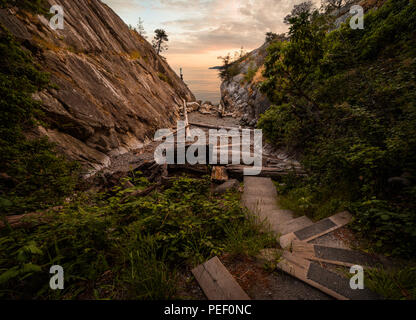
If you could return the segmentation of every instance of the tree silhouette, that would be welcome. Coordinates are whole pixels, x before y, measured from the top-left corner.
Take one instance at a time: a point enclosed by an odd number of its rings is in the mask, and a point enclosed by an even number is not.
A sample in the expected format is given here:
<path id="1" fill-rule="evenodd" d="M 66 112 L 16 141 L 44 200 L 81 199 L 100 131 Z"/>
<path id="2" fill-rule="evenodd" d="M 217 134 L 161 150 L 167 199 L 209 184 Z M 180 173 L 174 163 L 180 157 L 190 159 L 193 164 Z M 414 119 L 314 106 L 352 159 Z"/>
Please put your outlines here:
<path id="1" fill-rule="evenodd" d="M 143 19 L 139 17 L 139 19 L 137 25 L 137 31 L 142 37 L 146 39 L 147 38 L 145 29 L 144 28 L 144 23 Z"/>
<path id="2" fill-rule="evenodd" d="M 302 14 L 306 14 L 310 12 L 314 6 L 313 2 L 309 0 L 296 5 L 295 4 L 291 12 L 291 13 L 284 18 L 284 23 L 287 24 L 291 24 L 291 19 L 293 19 L 302 15 Z"/>
<path id="3" fill-rule="evenodd" d="M 153 47 L 157 53 L 158 54 L 168 49 L 168 47 L 165 43 L 169 41 L 166 31 L 162 29 L 156 29 L 154 38 L 152 42 Z"/>
<path id="4" fill-rule="evenodd" d="M 354 3 L 358 3 L 360 1 L 354 0 L 323 0 L 322 3 L 321 7 L 325 12 L 329 12 L 334 10 L 338 10 L 345 6 L 350 5 Z"/>
<path id="5" fill-rule="evenodd" d="M 266 34 L 266 38 L 265 41 L 267 42 L 271 42 L 277 38 L 279 36 L 275 33 L 271 32 L 267 32 Z"/>

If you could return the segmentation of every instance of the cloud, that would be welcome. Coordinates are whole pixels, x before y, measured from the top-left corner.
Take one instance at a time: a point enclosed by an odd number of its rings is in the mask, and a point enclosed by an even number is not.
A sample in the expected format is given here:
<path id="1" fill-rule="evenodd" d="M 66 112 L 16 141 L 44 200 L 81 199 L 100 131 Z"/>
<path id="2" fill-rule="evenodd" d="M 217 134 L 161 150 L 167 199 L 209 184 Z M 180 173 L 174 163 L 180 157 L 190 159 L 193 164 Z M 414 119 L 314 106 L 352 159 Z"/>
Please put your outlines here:
<path id="1" fill-rule="evenodd" d="M 115 11 L 116 11 L 120 16 L 121 12 L 126 12 L 130 10 L 141 10 L 145 8 L 138 2 L 134 0 L 100 0 L 104 3 L 108 5 Z"/>
<path id="2" fill-rule="evenodd" d="M 218 51 L 222 50 L 226 53 L 231 50 L 243 46 L 247 49 L 253 49 L 263 44 L 266 32 L 271 31 L 278 33 L 287 32 L 287 26 L 283 22 L 284 17 L 290 12 L 294 5 L 303 2 L 302 0 L 235 0 L 231 1 L 223 0 L 141 0 L 139 6 L 139 0 L 104 0 L 111 7 L 128 23 L 135 23 L 128 21 L 126 11 L 139 10 L 136 6 L 140 7 L 141 12 L 145 14 L 145 25 L 153 30 L 157 27 L 165 28 L 169 35 L 169 55 L 188 54 L 188 55 L 205 54 L 211 51 Z"/>

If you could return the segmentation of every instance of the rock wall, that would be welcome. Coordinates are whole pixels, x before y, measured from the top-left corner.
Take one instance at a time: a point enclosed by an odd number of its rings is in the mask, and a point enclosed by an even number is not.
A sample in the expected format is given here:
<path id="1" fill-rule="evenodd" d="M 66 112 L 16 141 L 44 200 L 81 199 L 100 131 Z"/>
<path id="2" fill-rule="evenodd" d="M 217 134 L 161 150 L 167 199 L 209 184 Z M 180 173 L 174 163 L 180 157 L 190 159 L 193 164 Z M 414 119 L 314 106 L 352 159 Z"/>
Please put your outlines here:
<path id="1" fill-rule="evenodd" d="M 44 115 L 41 120 L 48 125 L 38 127 L 34 134 L 48 136 L 64 152 L 72 158 L 86 164 L 89 170 L 95 171 L 110 165 L 111 157 L 142 147 L 145 142 L 152 138 L 156 129 L 172 127 L 176 123 L 184 99 L 188 102 L 196 100 L 188 88 L 169 66 L 163 57 L 158 56 L 148 42 L 131 29 L 106 5 L 99 0 L 48 0 L 50 5 L 61 5 L 64 10 L 64 29 L 55 31 L 49 27 L 49 18 L 24 12 L 14 8 L 0 10 L 0 22 L 30 51 L 44 71 L 50 73 L 52 87 L 37 94 L 35 98 L 42 102 Z"/>
<path id="2" fill-rule="evenodd" d="M 260 115 L 266 111 L 270 106 L 270 102 L 266 96 L 259 89 L 259 83 L 263 80 L 262 73 L 264 69 L 263 65 L 267 52 L 266 50 L 268 45 L 266 42 L 263 46 L 247 54 L 247 55 L 239 64 L 240 73 L 228 81 L 223 81 L 221 85 L 221 102 L 225 109 L 225 111 L 233 113 L 236 117 L 241 118 L 241 124 L 246 125 L 255 126 Z M 250 73 L 255 76 L 250 77 L 246 76 Z"/>

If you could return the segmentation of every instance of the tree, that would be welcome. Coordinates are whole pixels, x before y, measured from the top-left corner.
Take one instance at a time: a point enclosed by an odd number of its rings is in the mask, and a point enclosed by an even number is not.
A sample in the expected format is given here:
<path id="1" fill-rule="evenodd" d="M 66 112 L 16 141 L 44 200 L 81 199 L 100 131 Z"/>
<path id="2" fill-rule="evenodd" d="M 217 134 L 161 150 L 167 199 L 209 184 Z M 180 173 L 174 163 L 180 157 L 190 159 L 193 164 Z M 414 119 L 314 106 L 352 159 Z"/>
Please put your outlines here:
<path id="1" fill-rule="evenodd" d="M 273 41 L 279 36 L 275 33 L 271 32 L 267 32 L 266 35 L 265 43 L 266 42 L 268 43 Z"/>
<path id="2" fill-rule="evenodd" d="M 287 15 L 284 19 L 284 23 L 287 24 L 292 24 L 291 21 L 291 19 L 301 16 L 303 14 L 307 14 L 311 12 L 314 5 L 312 2 L 313 1 L 308 1 L 295 5 L 294 6 L 294 7 L 289 15 Z"/>
<path id="3" fill-rule="evenodd" d="M 226 56 L 221 56 L 216 59 L 219 59 L 223 61 L 222 66 L 219 72 L 219 74 L 220 78 L 224 81 L 228 81 L 232 79 L 232 78 L 240 73 L 240 67 L 238 62 L 238 58 L 241 53 L 242 55 L 244 51 L 240 51 L 240 53 L 235 51 L 234 56 L 234 61 L 229 52 Z"/>
<path id="4" fill-rule="evenodd" d="M 141 36 L 146 39 L 147 38 L 145 29 L 144 28 L 144 22 L 142 18 L 141 20 L 140 16 L 137 24 L 137 28 L 136 29 L 137 31 L 140 35 Z"/>
<path id="5" fill-rule="evenodd" d="M 330 12 L 336 10 L 338 10 L 348 5 L 359 2 L 356 0 L 322 0 L 321 7 L 321 9 L 325 12 Z"/>
<path id="6" fill-rule="evenodd" d="M 289 16 L 285 18 L 290 25 L 290 29 L 288 34 L 290 42 L 276 42 L 272 44 L 269 49 L 269 56 L 266 60 L 265 64 L 266 68 L 265 75 L 269 80 L 264 81 L 262 87 L 269 95 L 269 97 L 273 102 L 282 103 L 286 102 L 288 97 L 294 97 L 293 104 L 301 109 L 308 109 L 315 112 L 313 116 L 318 116 L 317 110 L 318 104 L 313 97 L 313 90 L 309 91 L 305 90 L 305 84 L 312 75 L 323 54 L 323 41 L 326 29 L 322 24 L 318 11 L 314 9 L 311 2 L 306 2 L 299 5 L 296 5 Z"/>
<path id="7" fill-rule="evenodd" d="M 159 54 L 164 51 L 168 50 L 168 46 L 166 44 L 169 40 L 166 31 L 162 29 L 156 29 L 154 38 L 152 42 L 153 47 L 157 53 L 158 54 Z"/>

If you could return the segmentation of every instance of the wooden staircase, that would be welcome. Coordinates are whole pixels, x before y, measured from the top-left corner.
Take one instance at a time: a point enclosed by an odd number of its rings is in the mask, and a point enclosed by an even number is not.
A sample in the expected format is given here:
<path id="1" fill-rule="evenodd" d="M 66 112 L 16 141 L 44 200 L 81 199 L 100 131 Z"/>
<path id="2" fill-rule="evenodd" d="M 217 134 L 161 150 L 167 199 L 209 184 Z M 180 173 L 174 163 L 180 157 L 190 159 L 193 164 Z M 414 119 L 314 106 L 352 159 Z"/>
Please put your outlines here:
<path id="1" fill-rule="evenodd" d="M 242 198 L 242 204 L 275 234 L 283 250 L 280 260 L 276 261 L 277 268 L 336 299 L 343 300 L 372 300 L 381 299 L 378 295 L 367 289 L 355 290 L 350 287 L 350 279 L 325 268 L 322 263 L 348 267 L 355 265 L 370 267 L 377 266 L 381 262 L 375 258 L 364 253 L 341 248 L 311 244 L 311 241 L 334 231 L 348 224 L 352 217 L 348 212 L 342 212 L 315 223 L 305 216 L 295 217 L 293 212 L 279 208 L 277 194 L 274 183 L 270 178 L 247 176 L 244 179 L 244 192 Z M 193 273 L 209 300 L 243 300 L 250 299 L 217 257 L 216 257 L 193 269 Z M 267 261 L 275 259 L 274 249 L 265 249 L 258 259 Z"/>
<path id="2" fill-rule="evenodd" d="M 334 231 L 348 224 L 352 217 L 348 212 L 342 212 L 320 221 L 313 223 L 307 216 L 297 217 L 290 211 L 279 208 L 276 189 L 271 178 L 252 177 L 246 176 L 244 180 L 245 187 L 242 202 L 250 212 L 269 225 L 271 231 L 279 237 L 279 243 L 284 250 L 281 260 L 276 264 L 279 269 L 337 299 L 344 300 L 356 299 L 358 300 L 379 299 L 380 297 L 368 290 L 352 290 L 349 284 L 349 279 L 320 266 L 322 262 L 344 266 L 360 265 L 367 266 L 374 266 L 378 262 L 367 254 L 344 249 L 314 245 L 308 242 Z"/>

